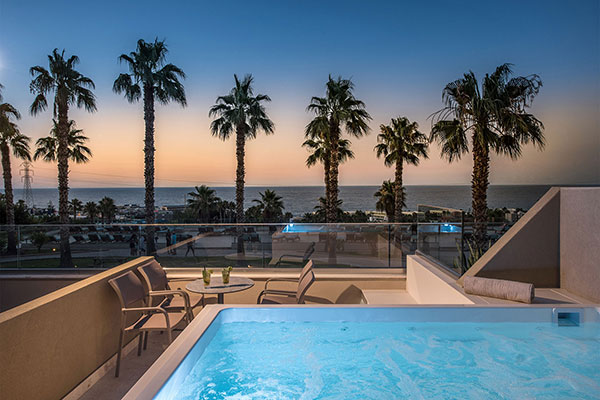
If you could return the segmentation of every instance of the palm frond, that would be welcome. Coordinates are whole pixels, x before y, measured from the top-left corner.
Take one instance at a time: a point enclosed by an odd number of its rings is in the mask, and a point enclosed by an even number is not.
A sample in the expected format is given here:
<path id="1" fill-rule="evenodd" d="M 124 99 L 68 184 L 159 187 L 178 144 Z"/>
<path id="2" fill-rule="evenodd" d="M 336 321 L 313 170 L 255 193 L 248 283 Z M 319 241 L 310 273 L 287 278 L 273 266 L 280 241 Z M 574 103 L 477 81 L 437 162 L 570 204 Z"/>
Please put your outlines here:
<path id="1" fill-rule="evenodd" d="M 442 146 L 441 151 L 441 155 L 446 158 L 451 162 L 460 159 L 462 155 L 469 151 L 468 145 L 468 141 L 465 130 L 459 120 L 455 119 L 451 121 L 439 121 L 432 127 L 430 139 L 432 141 L 437 141 Z"/>

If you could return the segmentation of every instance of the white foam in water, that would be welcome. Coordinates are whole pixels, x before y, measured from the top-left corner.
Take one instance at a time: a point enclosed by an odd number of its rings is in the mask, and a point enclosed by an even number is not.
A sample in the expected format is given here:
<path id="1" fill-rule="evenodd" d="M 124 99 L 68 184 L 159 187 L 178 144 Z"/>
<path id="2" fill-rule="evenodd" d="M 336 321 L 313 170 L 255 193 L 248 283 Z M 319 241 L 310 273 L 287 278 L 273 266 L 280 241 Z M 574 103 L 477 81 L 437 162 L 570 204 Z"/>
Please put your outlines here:
<path id="1" fill-rule="evenodd" d="M 181 385 L 175 389 L 175 398 L 182 399 L 395 399 L 600 399 L 600 323 L 587 323 L 577 327 L 560 327 L 551 323 L 459 323 L 397 322 L 230 322 L 222 324 Z"/>

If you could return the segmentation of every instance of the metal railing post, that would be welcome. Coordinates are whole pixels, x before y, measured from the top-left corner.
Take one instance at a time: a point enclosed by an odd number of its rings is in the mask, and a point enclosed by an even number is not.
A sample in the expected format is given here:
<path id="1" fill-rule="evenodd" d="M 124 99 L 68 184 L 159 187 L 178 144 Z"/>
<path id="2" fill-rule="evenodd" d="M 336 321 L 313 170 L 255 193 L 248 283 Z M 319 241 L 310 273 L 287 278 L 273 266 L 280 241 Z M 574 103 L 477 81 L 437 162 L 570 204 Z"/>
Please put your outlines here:
<path id="1" fill-rule="evenodd" d="M 20 232 L 21 232 L 20 228 L 22 227 L 18 226 L 17 227 L 17 268 L 20 268 L 20 261 L 21 243 L 21 236 Z"/>
<path id="2" fill-rule="evenodd" d="M 137 242 L 138 240 L 137 247 L 137 251 L 140 256 L 144 256 L 147 254 L 142 254 L 141 251 L 141 245 L 142 231 L 142 227 L 140 224 L 138 227 L 138 235 Z"/>
<path id="3" fill-rule="evenodd" d="M 465 261 L 464 246 L 464 234 L 465 226 L 464 211 L 461 211 L 461 227 L 460 246 L 460 250 L 461 254 L 460 257 L 461 263 L 461 267 L 462 271 L 466 271 L 465 265 L 466 259 Z"/>
<path id="4" fill-rule="evenodd" d="M 391 266 L 391 226 L 392 225 L 388 224 L 388 268 L 392 267 Z"/>
<path id="5" fill-rule="evenodd" d="M 438 222 L 437 228 L 438 226 L 437 250 L 437 258 L 438 260 L 440 259 L 441 249 L 440 251 L 441 245 L 441 222 Z"/>

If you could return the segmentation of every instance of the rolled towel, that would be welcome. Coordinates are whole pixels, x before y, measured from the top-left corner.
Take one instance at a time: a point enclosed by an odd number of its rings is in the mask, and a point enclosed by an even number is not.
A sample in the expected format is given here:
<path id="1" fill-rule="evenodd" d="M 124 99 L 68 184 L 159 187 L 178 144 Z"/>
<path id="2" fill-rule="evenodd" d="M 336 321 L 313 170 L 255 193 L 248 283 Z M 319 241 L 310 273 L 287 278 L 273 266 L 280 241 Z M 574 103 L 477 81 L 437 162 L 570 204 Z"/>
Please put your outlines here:
<path id="1" fill-rule="evenodd" d="M 532 303 L 534 296 L 534 285 L 530 283 L 525 283 L 513 281 L 467 276 L 464 280 L 464 287 L 465 293 L 497 298 L 526 303 Z"/>

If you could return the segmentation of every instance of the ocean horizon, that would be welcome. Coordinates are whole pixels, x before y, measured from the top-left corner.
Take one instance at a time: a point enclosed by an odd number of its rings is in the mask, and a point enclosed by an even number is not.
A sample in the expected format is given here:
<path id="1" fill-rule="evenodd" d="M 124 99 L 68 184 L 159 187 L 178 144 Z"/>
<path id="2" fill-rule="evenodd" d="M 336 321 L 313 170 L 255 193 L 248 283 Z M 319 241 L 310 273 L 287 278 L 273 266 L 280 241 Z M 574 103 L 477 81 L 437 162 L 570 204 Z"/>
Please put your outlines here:
<path id="1" fill-rule="evenodd" d="M 471 185 L 406 185 L 407 203 L 406 210 L 417 210 L 418 205 L 427 205 L 447 207 L 468 211 L 471 207 Z M 245 192 L 245 207 L 253 206 L 253 200 L 260 198 L 259 193 L 267 189 L 274 189 L 283 199 L 285 210 L 296 216 L 313 211 L 320 197 L 325 195 L 324 186 L 247 186 Z M 490 185 L 488 192 L 488 208 L 517 208 L 528 209 L 549 189 L 554 185 Z M 70 188 L 69 199 L 77 198 L 83 202 L 93 201 L 97 202 L 105 196 L 112 197 L 117 205 L 144 205 L 144 187 L 113 188 L 104 187 L 100 188 Z M 360 186 L 340 186 L 339 198 L 343 200 L 342 208 L 346 211 L 354 211 L 358 210 L 369 211 L 375 210 L 376 199 L 374 194 L 380 186 L 374 185 L 364 185 Z M 185 204 L 193 187 L 155 187 L 155 203 L 157 207 L 168 206 L 179 206 Z M 45 208 L 50 202 L 56 207 L 58 203 L 58 190 L 54 188 L 36 188 L 32 190 L 35 207 Z M 235 186 L 211 186 L 219 197 L 225 200 L 235 201 Z M 16 200 L 24 199 L 23 189 L 14 189 Z"/>

